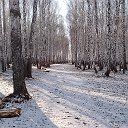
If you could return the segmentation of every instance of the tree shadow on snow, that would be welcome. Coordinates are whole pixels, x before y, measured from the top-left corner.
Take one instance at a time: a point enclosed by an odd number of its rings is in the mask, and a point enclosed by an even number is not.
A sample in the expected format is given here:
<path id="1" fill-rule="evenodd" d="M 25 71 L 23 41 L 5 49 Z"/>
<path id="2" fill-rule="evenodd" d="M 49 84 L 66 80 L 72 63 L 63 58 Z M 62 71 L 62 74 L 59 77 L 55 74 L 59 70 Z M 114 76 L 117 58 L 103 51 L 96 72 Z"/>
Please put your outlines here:
<path id="1" fill-rule="evenodd" d="M 43 112 L 43 110 L 41 110 L 35 101 L 35 100 L 32 99 L 28 101 L 20 104 L 15 104 L 17 103 L 11 104 L 11 107 L 18 107 L 22 109 L 22 111 L 21 116 L 13 118 L 4 118 L 0 119 L 0 127 L 3 128 L 13 128 L 11 127 L 20 128 L 57 128 L 57 127 Z"/>
<path id="2" fill-rule="evenodd" d="M 22 110 L 22 112 L 20 116 L 19 117 L 9 118 L 0 118 L 0 128 L 14 128 L 12 127 L 19 128 L 59 128 L 49 119 L 50 118 L 46 116 L 37 104 L 35 100 L 33 99 L 32 99 L 28 101 L 23 103 L 7 103 L 6 106 L 7 109 L 12 108 L 21 108 Z M 5 89 L 5 90 L 9 87 L 13 88 L 12 79 L 12 75 L 11 78 L 9 74 L 6 75 L 6 73 L 2 79 L 7 85 Z M 1 99 L 5 97 L 6 96 L 1 93 L 3 92 L 0 92 L 0 97 Z M 28 90 L 29 92 L 29 89 Z"/>
<path id="3" fill-rule="evenodd" d="M 52 86 L 54 85 L 58 85 L 59 83 L 59 85 L 63 84 L 68 87 L 73 87 L 85 89 L 86 88 L 90 90 L 96 91 L 97 92 L 106 93 L 108 96 L 108 94 L 118 96 L 128 96 L 128 85 L 127 83 L 123 83 L 122 85 L 122 81 L 118 81 L 114 79 L 108 78 L 95 78 L 91 80 L 86 78 L 85 80 L 85 76 L 82 78 L 77 77 L 72 75 L 70 75 L 66 77 L 64 76 L 66 75 L 61 75 L 49 74 L 49 76 L 45 74 L 43 74 L 43 79 L 42 77 L 42 73 L 39 75 L 38 73 L 38 77 L 37 79 L 43 83 L 49 85 L 51 84 Z"/>
<path id="4" fill-rule="evenodd" d="M 81 115 L 89 117 L 92 120 L 94 120 L 100 124 L 102 124 L 107 127 L 114 127 L 117 125 L 122 126 L 126 124 L 128 124 L 127 118 L 128 116 L 128 105 L 118 100 L 117 101 L 113 99 L 106 97 L 102 97 L 102 95 L 96 95 L 92 93 L 84 93 L 77 91 L 68 90 L 61 87 L 57 86 L 54 87 L 54 82 L 52 86 L 46 83 L 45 84 L 47 85 L 42 84 L 42 81 L 44 80 L 38 80 L 38 84 L 36 82 L 35 87 L 38 87 L 41 93 L 42 90 L 42 94 L 47 96 L 54 100 L 56 102 L 58 99 L 60 104 L 68 108 L 69 108 L 77 113 L 81 114 Z M 53 95 L 59 97 L 56 99 L 54 98 L 49 95 L 45 94 L 45 90 Z M 65 103 L 61 102 L 61 100 L 65 100 Z M 43 85 L 41 86 L 37 86 L 40 85 Z M 88 91 L 90 91 L 89 89 Z"/>

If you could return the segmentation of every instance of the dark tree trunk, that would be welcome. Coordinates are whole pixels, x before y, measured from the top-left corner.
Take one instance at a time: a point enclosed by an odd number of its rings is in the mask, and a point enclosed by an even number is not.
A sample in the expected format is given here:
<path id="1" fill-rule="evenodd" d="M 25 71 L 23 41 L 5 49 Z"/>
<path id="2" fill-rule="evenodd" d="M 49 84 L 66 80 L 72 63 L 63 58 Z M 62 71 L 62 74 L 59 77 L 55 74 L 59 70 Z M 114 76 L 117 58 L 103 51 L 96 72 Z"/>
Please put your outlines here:
<path id="1" fill-rule="evenodd" d="M 91 69 L 91 65 L 89 61 L 88 64 L 88 69 Z"/>
<path id="2" fill-rule="evenodd" d="M 33 7 L 33 16 L 31 25 L 31 29 L 29 39 L 29 53 L 27 61 L 26 65 L 27 63 L 26 67 L 27 66 L 26 70 L 26 74 L 27 76 L 25 77 L 32 78 L 32 58 L 33 44 L 34 28 L 36 22 L 37 14 L 37 6 L 38 0 L 34 0 Z"/>
<path id="3" fill-rule="evenodd" d="M 126 32 L 125 21 L 125 0 L 122 0 L 122 13 L 123 17 L 122 26 L 122 30 L 123 36 L 122 34 L 123 39 L 122 37 L 123 51 L 123 72 L 124 74 L 126 69 L 127 71 L 126 57 L 126 49 L 125 36 Z"/>
<path id="4" fill-rule="evenodd" d="M 103 65 L 100 61 L 98 65 L 99 67 L 99 71 L 103 70 Z"/>
<path id="5" fill-rule="evenodd" d="M 7 68 L 10 68 L 10 62 L 8 56 L 7 59 Z"/>
<path id="6" fill-rule="evenodd" d="M 5 66 L 4 60 L 3 57 L 1 61 L 2 63 L 2 72 L 5 72 L 6 71 Z"/>
<path id="7" fill-rule="evenodd" d="M 107 15 L 106 19 L 107 25 L 107 39 L 106 37 L 107 41 L 107 71 L 105 73 L 106 76 L 108 77 L 110 73 L 111 69 L 112 58 L 111 58 L 112 44 L 112 24 L 111 9 L 111 0 L 107 0 L 107 13 L 106 11 Z"/>
<path id="8" fill-rule="evenodd" d="M 6 21 L 5 8 L 5 0 L 2 0 L 3 6 L 3 45 L 2 52 L 3 56 L 2 63 L 2 71 L 5 72 L 7 68 L 6 67 L 7 62 L 6 64 L 6 59 L 7 53 L 6 54 L 7 50 L 6 49 L 7 45 L 6 47 L 7 43 L 6 40 L 7 42 L 6 37 Z"/>
<path id="9" fill-rule="evenodd" d="M 86 63 L 87 62 L 83 61 L 83 69 L 81 70 L 85 71 L 86 67 Z"/>
<path id="10" fill-rule="evenodd" d="M 110 73 L 110 69 L 107 69 L 106 73 L 105 71 L 105 76 L 109 77 Z"/>
<path id="11" fill-rule="evenodd" d="M 32 57 L 28 58 L 27 65 L 27 76 L 28 78 L 32 78 L 32 58 L 30 58 Z"/>
<path id="12" fill-rule="evenodd" d="M 94 65 L 94 70 L 97 75 L 98 72 L 95 66 Z"/>

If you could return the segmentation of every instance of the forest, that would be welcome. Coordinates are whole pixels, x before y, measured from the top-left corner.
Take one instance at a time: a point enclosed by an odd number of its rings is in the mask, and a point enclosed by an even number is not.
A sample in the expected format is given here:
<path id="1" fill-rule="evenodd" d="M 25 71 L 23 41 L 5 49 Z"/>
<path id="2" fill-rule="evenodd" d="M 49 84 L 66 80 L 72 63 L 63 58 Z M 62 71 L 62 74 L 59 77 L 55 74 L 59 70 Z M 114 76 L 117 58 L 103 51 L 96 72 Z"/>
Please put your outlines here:
<path id="1" fill-rule="evenodd" d="M 128 128 L 128 45 L 128 0 L 0 0 L 0 128 L 10 128 L 14 127 L 19 128 L 99 128 Z M 65 16 L 61 13 L 66 13 L 66 16 Z"/>
<path id="2" fill-rule="evenodd" d="M 111 70 L 112 71 L 117 72 L 117 65 L 120 72 L 122 68 L 124 74 L 127 69 L 128 58 L 128 54 L 127 31 L 128 33 L 127 26 L 127 21 L 128 17 L 127 8 L 127 1 L 123 0 L 106 0 L 108 1 L 102 0 L 98 1 L 96 0 L 90 1 L 92 0 L 83 1 L 85 0 L 77 0 L 75 1 L 70 1 L 69 7 L 69 11 L 67 17 L 69 21 L 70 29 L 69 28 L 70 34 L 71 46 L 72 62 L 76 67 L 80 68 L 84 71 L 86 67 L 89 69 L 93 67 L 94 68 L 96 73 L 97 73 L 96 65 L 98 66 L 99 70 L 102 70 L 105 66 L 107 69 L 104 75 L 109 76 Z"/>

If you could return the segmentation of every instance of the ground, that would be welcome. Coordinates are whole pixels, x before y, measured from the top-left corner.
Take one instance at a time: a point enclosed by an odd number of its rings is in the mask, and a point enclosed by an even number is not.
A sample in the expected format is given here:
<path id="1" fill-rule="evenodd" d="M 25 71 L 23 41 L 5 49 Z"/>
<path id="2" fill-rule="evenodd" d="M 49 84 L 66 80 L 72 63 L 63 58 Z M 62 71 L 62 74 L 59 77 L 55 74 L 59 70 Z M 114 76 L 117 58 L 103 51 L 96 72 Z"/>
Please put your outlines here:
<path id="1" fill-rule="evenodd" d="M 26 84 L 29 92 L 32 97 L 30 101 L 20 104 L 12 103 L 13 104 L 7 103 L 6 108 L 18 107 L 22 108 L 22 113 L 20 117 L 13 118 L 9 119 L 0 119 L 0 128 L 14 128 L 12 127 L 19 128 L 128 128 L 128 72 L 124 75 L 120 73 L 115 74 L 111 73 L 111 77 L 107 78 L 102 76 L 102 72 L 96 75 L 93 70 L 88 70 L 84 71 L 78 70 L 72 65 L 68 64 L 61 65 L 52 65 L 48 70 L 51 72 L 44 72 L 43 70 L 39 70 L 34 67 L 33 70 L 33 75 L 34 79 L 27 79 Z M 0 76 L 0 97 L 6 96 L 13 91 L 11 70 Z"/>

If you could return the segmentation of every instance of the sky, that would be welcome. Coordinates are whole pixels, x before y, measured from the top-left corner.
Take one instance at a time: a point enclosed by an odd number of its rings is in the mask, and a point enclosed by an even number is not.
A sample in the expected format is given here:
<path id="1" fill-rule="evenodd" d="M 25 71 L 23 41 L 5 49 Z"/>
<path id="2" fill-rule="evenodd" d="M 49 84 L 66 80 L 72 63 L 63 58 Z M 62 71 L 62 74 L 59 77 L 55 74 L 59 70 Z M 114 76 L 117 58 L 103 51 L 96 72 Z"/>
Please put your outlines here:
<path id="1" fill-rule="evenodd" d="M 58 5 L 60 9 L 59 13 L 63 16 L 64 20 L 65 27 L 66 29 L 66 33 L 69 38 L 69 33 L 68 32 L 66 19 L 67 11 L 67 5 L 66 1 L 68 0 L 57 0 L 58 4 Z M 69 41 L 69 59 L 71 59 L 71 43 Z"/>
<path id="2" fill-rule="evenodd" d="M 67 24 L 66 20 L 67 10 L 67 5 L 66 1 L 68 0 L 55 0 L 58 2 L 59 10 L 59 14 L 63 16 L 65 27 L 67 31 Z"/>
<path id="3" fill-rule="evenodd" d="M 65 19 L 67 14 L 67 9 L 66 0 L 57 0 L 58 2 L 58 4 L 60 9 L 60 13 Z"/>

